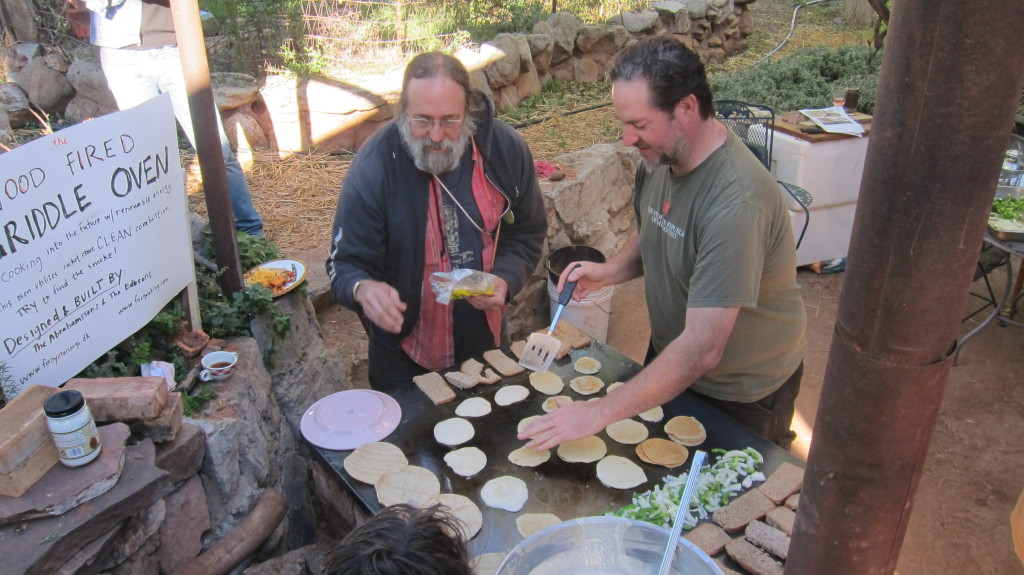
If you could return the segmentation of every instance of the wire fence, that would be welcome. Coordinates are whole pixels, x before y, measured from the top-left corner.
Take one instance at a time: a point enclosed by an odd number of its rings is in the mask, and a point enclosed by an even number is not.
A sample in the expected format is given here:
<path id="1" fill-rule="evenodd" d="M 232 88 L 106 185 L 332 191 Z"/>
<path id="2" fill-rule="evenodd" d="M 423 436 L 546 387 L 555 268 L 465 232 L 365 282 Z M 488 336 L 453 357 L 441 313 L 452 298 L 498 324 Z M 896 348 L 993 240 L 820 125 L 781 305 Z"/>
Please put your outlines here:
<path id="1" fill-rule="evenodd" d="M 435 2 L 399 0 L 389 1 L 369 0 L 303 0 L 304 41 L 307 53 L 326 60 L 334 67 L 366 67 L 376 62 L 387 61 L 406 54 L 428 50 L 449 48 L 458 45 L 467 34 L 452 29 L 450 21 Z"/>

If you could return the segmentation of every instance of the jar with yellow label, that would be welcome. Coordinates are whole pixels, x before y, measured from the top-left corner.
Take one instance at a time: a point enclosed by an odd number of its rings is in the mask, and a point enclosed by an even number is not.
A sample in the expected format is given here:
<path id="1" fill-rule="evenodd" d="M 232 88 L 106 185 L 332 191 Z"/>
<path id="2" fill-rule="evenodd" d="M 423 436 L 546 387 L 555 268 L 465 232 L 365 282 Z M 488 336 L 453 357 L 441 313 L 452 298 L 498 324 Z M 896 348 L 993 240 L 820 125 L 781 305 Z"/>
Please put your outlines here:
<path id="1" fill-rule="evenodd" d="M 93 461 L 100 454 L 101 448 L 100 440 L 94 420 L 82 394 L 75 390 L 63 390 L 49 397 L 44 403 L 44 412 L 48 426 L 58 451 L 60 462 L 69 467 L 78 467 Z"/>

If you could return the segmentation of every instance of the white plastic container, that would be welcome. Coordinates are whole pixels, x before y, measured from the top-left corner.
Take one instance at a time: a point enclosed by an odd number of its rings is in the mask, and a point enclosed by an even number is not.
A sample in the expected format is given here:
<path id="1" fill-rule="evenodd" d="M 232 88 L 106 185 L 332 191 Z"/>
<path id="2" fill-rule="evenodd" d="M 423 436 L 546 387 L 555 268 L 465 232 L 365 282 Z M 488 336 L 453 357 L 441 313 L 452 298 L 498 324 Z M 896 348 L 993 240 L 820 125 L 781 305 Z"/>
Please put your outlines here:
<path id="1" fill-rule="evenodd" d="M 598 341 L 607 341 L 609 317 L 614 286 L 607 286 L 578 301 L 570 300 L 566 305 L 560 317 Z M 581 245 L 570 245 L 555 250 L 549 255 L 546 266 L 548 273 L 547 285 L 550 303 L 550 317 L 554 317 L 558 304 L 557 282 L 561 273 L 574 261 L 583 261 L 603 263 L 607 260 L 602 252 L 593 247 Z"/>
<path id="2" fill-rule="evenodd" d="M 68 467 L 78 467 L 93 461 L 101 452 L 100 440 L 94 420 L 82 394 L 75 390 L 63 390 L 49 397 L 44 403 L 44 412 L 48 426 L 58 451 L 60 462 Z"/>
<path id="3" fill-rule="evenodd" d="M 606 342 L 609 328 L 609 313 L 611 309 L 611 300 L 615 286 L 607 286 L 597 291 L 590 293 L 587 297 L 577 301 L 570 299 L 563 310 L 560 319 L 567 321 L 591 337 L 599 341 Z M 558 299 L 557 285 L 553 283 L 549 279 L 547 283 L 550 305 L 550 313 L 552 318 L 556 311 Z"/>

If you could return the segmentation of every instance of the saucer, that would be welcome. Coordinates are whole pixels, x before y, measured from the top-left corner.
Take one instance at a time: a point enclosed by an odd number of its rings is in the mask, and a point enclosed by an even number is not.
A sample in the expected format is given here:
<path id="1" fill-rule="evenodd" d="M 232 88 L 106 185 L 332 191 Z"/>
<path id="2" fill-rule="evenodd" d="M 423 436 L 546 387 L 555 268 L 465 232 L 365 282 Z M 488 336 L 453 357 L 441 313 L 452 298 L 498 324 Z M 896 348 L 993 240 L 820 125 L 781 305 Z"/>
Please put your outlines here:
<path id="1" fill-rule="evenodd" d="M 338 450 L 351 450 L 365 443 L 382 440 L 397 428 L 401 420 L 401 408 L 393 398 L 381 392 L 370 390 L 348 390 L 333 394 L 319 400 L 307 409 L 301 420 L 300 427 L 303 436 L 312 444 L 325 449 Z"/>

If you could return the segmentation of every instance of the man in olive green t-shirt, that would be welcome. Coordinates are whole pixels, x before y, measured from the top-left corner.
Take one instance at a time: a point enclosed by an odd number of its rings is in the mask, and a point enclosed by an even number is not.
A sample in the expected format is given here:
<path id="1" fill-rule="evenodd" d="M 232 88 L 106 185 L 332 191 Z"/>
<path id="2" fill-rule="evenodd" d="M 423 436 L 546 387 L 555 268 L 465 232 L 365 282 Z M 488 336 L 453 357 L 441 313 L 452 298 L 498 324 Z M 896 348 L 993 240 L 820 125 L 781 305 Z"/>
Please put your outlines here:
<path id="1" fill-rule="evenodd" d="M 647 167 L 638 170 L 634 200 L 638 228 L 615 257 L 605 264 L 584 262 L 561 279 L 579 281 L 573 297 L 582 298 L 594 290 L 644 275 L 652 333 L 652 352 L 645 368 L 627 384 L 597 401 L 570 403 L 526 427 L 519 438 L 530 439 L 529 447 L 544 449 L 598 432 L 607 425 L 667 402 L 688 389 L 774 442 L 788 449 L 794 435 L 789 429 L 802 372 L 806 319 L 796 275 L 796 252 L 788 213 L 774 178 L 727 127 L 713 118 L 712 94 L 699 56 L 669 37 L 651 37 L 623 51 L 611 73 L 615 113 L 624 126 L 623 142 L 637 148 Z"/>

